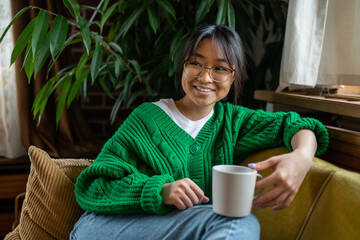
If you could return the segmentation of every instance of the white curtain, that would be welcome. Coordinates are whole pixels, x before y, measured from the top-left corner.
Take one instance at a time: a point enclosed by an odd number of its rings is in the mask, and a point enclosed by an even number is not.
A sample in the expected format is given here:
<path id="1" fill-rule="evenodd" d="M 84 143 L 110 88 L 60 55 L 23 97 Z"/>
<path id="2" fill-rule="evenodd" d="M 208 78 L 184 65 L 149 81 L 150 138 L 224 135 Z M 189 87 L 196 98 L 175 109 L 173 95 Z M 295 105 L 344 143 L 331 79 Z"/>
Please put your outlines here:
<path id="1" fill-rule="evenodd" d="M 343 85 L 360 85 L 360 0 L 290 0 L 289 4 L 285 37 L 280 75 L 280 84 L 277 91 L 280 91 L 287 87 L 291 89 L 303 88 L 324 87 Z"/>
<path id="2" fill-rule="evenodd" d="M 20 137 L 18 116 L 17 97 L 16 93 L 15 72 L 14 67 L 9 68 L 11 54 L 13 47 L 13 42 L 12 31 L 9 31 L 0 45 L 0 156 L 8 158 L 16 158 L 25 154 L 25 151 L 21 144 Z M 0 37 L 12 19 L 11 12 L 10 0 L 0 0 Z"/>

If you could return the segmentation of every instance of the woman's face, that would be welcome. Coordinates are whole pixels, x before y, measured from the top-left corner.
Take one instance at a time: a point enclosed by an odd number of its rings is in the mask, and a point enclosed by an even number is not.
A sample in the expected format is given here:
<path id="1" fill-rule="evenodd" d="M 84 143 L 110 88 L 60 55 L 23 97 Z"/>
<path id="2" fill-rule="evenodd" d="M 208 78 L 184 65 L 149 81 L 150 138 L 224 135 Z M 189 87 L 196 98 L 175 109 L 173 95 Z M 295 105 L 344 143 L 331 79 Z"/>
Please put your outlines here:
<path id="1" fill-rule="evenodd" d="M 233 77 L 234 73 L 232 73 L 231 78 L 225 82 L 218 83 L 213 81 L 210 76 L 210 71 L 205 69 L 202 75 L 198 77 L 194 77 L 188 76 L 183 70 L 182 77 L 182 87 L 186 95 L 185 95 L 184 99 L 187 103 L 194 104 L 199 107 L 205 107 L 214 108 L 215 103 L 226 97 L 230 89 L 231 85 L 233 81 Z M 224 67 L 229 69 L 233 69 L 233 67 L 228 65 L 217 44 L 213 45 L 211 37 L 206 39 L 202 40 L 195 51 L 195 55 L 191 56 L 187 61 L 195 61 L 201 64 L 202 66 L 210 68 L 215 67 Z"/>

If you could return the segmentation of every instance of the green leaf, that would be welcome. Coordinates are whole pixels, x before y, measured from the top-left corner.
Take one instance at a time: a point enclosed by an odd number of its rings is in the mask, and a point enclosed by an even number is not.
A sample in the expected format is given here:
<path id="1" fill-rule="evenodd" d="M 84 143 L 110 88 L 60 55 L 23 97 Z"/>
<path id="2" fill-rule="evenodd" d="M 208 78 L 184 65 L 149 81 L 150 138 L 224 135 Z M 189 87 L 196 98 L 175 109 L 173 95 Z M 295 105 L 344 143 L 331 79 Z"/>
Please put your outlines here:
<path id="1" fill-rule="evenodd" d="M 57 104 L 56 115 L 56 126 L 58 127 L 61 116 L 66 105 L 66 100 L 68 96 L 70 88 L 71 88 L 72 78 L 73 75 L 69 74 L 68 74 L 64 76 L 64 77 L 61 81 L 61 85 L 62 89 L 60 93 L 59 94 L 59 99 Z"/>
<path id="2" fill-rule="evenodd" d="M 110 42 L 110 44 L 109 44 L 112 48 L 118 52 L 118 53 L 123 54 L 123 50 L 122 49 L 118 44 L 114 42 Z"/>
<path id="3" fill-rule="evenodd" d="M 50 46 L 50 37 L 51 33 L 49 32 L 46 37 L 41 49 L 40 49 L 39 53 L 35 56 L 35 61 L 34 72 L 35 70 L 34 79 L 43 65 L 50 55 L 50 50 L 49 52 Z"/>
<path id="4" fill-rule="evenodd" d="M 106 67 L 106 71 L 104 71 L 102 75 L 106 75 L 107 74 L 110 79 L 110 83 L 111 82 L 113 87 L 115 87 L 118 81 L 113 73 L 112 68 L 109 64 L 105 65 Z"/>
<path id="5" fill-rule="evenodd" d="M 195 19 L 195 21 L 196 27 L 206 15 L 209 11 L 214 1 L 215 0 L 202 0 L 196 12 Z"/>
<path id="6" fill-rule="evenodd" d="M 76 78 L 76 79 L 71 89 L 67 99 L 67 107 L 68 109 L 70 105 L 79 93 L 80 91 L 80 89 L 84 82 L 85 78 L 89 75 L 90 71 L 90 68 L 86 68 L 85 70 L 83 69 L 78 77 L 77 75 Z"/>
<path id="7" fill-rule="evenodd" d="M 63 0 L 63 2 L 70 12 L 73 17 L 75 18 L 76 22 L 80 21 L 79 20 L 80 14 L 80 7 L 77 1 L 75 0 Z"/>
<path id="8" fill-rule="evenodd" d="M 76 32 L 67 39 L 63 47 L 60 52 L 62 52 L 65 47 L 69 45 L 77 43 L 82 41 L 82 39 L 81 38 L 73 39 L 81 33 L 77 32 Z M 53 60 L 51 59 L 50 58 L 50 62 L 47 68 L 47 72 L 46 77 L 47 79 L 48 77 L 53 66 L 53 65 L 57 59 L 60 55 L 61 54 L 57 54 Z"/>
<path id="9" fill-rule="evenodd" d="M 144 82 L 147 93 L 149 96 L 153 96 L 153 93 L 148 79 L 146 78 L 145 77 Z"/>
<path id="10" fill-rule="evenodd" d="M 128 102 L 126 106 L 128 107 L 131 106 L 132 103 L 139 97 L 145 93 L 145 90 L 143 89 L 141 89 L 137 91 L 132 94 L 131 95 L 130 100 L 129 98 Z"/>
<path id="11" fill-rule="evenodd" d="M 185 37 L 185 36 L 183 32 L 183 28 L 179 29 L 176 34 L 172 40 L 170 46 L 170 52 L 171 60 L 174 61 L 176 53 L 178 52 L 180 46 L 181 48 L 183 40 Z"/>
<path id="12" fill-rule="evenodd" d="M 94 54 L 91 63 L 91 74 L 92 82 L 93 84 L 99 72 L 100 67 L 102 60 L 102 52 L 103 50 L 101 45 L 102 37 L 98 35 L 95 38 L 96 44 Z"/>
<path id="13" fill-rule="evenodd" d="M 107 76 L 105 75 L 101 77 L 100 80 L 100 84 L 102 88 L 107 95 L 108 96 L 112 99 L 115 99 L 112 95 L 106 82 L 105 81 L 105 80 Z"/>
<path id="14" fill-rule="evenodd" d="M 32 48 L 34 58 L 35 56 L 41 48 L 43 43 L 44 43 L 45 38 L 48 31 L 49 24 L 49 20 L 48 13 L 43 10 L 40 10 L 40 11 L 35 24 L 32 36 Z"/>
<path id="15" fill-rule="evenodd" d="M 136 72 L 139 78 L 141 78 L 141 68 L 138 62 L 139 61 L 133 60 L 129 60 L 129 62 L 133 65 Z"/>
<path id="16" fill-rule="evenodd" d="M 121 94 L 120 94 L 116 101 L 115 102 L 115 103 L 112 109 L 110 116 L 110 121 L 112 125 L 115 122 L 118 111 L 123 101 L 123 97 L 125 97 Z"/>
<path id="17" fill-rule="evenodd" d="M 120 71 L 121 63 L 120 59 L 117 55 L 116 58 L 114 65 L 116 66 L 114 66 L 115 72 L 115 77 L 118 78 L 119 78 L 120 74 Z"/>
<path id="18" fill-rule="evenodd" d="M 119 4 L 119 2 L 117 2 L 111 6 L 105 13 L 102 17 L 100 23 L 100 27 L 102 33 L 103 27 L 104 25 L 109 18 L 111 16 L 112 16 L 116 8 Z"/>
<path id="19" fill-rule="evenodd" d="M 127 104 L 128 100 L 130 96 L 131 90 L 131 88 L 133 84 L 134 80 L 133 76 L 131 72 L 128 72 L 128 73 L 125 78 L 125 83 L 124 88 L 122 93 L 124 97 L 123 98 L 124 104 Z"/>
<path id="20" fill-rule="evenodd" d="M 36 19 L 35 17 L 26 27 L 21 34 L 18 39 L 15 45 L 11 55 L 11 60 L 10 65 L 12 65 L 16 60 L 26 46 L 31 41 L 32 33 L 33 30 L 35 25 Z"/>
<path id="21" fill-rule="evenodd" d="M 138 18 L 144 10 L 146 6 L 145 4 L 144 6 L 138 9 L 130 15 L 130 16 L 122 25 L 117 36 L 116 35 L 115 41 L 116 41 L 121 37 L 125 36 L 128 31 L 130 28 Z"/>
<path id="22" fill-rule="evenodd" d="M 83 84 L 81 85 L 80 92 L 81 97 L 85 99 L 89 96 L 87 94 L 88 90 L 88 79 L 90 78 L 86 77 L 85 78 Z"/>
<path id="23" fill-rule="evenodd" d="M 79 79 L 81 75 L 84 70 L 84 67 L 86 63 L 88 60 L 89 56 L 85 53 L 83 53 L 80 59 L 76 68 L 75 77 L 77 79 Z"/>
<path id="24" fill-rule="evenodd" d="M 0 38 L 0 43 L 1 43 L 6 34 L 16 19 L 19 17 L 25 12 L 31 8 L 33 7 L 29 6 L 27 7 L 26 7 L 22 9 L 19 11 L 8 25 L 3 33 Z"/>
<path id="25" fill-rule="evenodd" d="M 48 99 L 54 90 L 53 91 L 53 87 L 55 84 L 60 75 L 61 74 L 57 74 L 48 81 L 46 83 L 41 89 L 37 95 L 34 101 L 32 108 L 33 116 L 35 120 L 37 114 L 38 112 L 41 117 L 43 114 L 44 110 L 47 103 Z"/>
<path id="26" fill-rule="evenodd" d="M 216 24 L 224 24 L 225 22 L 226 13 L 228 0 L 218 0 L 217 3 L 218 7 L 218 11 L 216 19 Z"/>
<path id="27" fill-rule="evenodd" d="M 230 1 L 227 5 L 227 20 L 229 27 L 230 27 L 234 29 L 235 29 L 235 11 L 233 6 Z"/>
<path id="28" fill-rule="evenodd" d="M 150 24 L 150 25 L 154 32 L 156 34 L 158 27 L 158 19 L 153 10 L 151 7 L 148 7 L 147 9 L 148 17 Z"/>
<path id="29" fill-rule="evenodd" d="M 79 21 L 80 29 L 83 39 L 83 40 L 87 54 L 89 55 L 90 50 L 91 46 L 91 43 L 90 30 L 86 20 L 83 17 L 79 16 Z"/>
<path id="30" fill-rule="evenodd" d="M 33 58 L 31 50 L 31 44 L 30 42 L 27 46 L 26 52 L 25 53 L 24 66 L 25 72 L 27 76 L 28 80 L 29 85 L 30 84 L 32 73 L 33 75 L 35 61 L 33 61 Z"/>
<path id="31" fill-rule="evenodd" d="M 105 0 L 105 2 L 103 6 L 102 10 L 104 13 L 108 5 L 109 1 L 110 0 Z"/>
<path id="32" fill-rule="evenodd" d="M 167 12 L 171 15 L 172 15 L 174 19 L 176 19 L 175 10 L 169 1 L 165 0 L 156 0 L 156 1 L 163 10 Z"/>
<path id="33" fill-rule="evenodd" d="M 51 31 L 50 46 L 50 52 L 54 60 L 56 54 L 57 54 L 62 50 L 66 40 L 68 31 L 68 25 L 67 21 L 65 17 L 61 15 L 57 15 L 54 21 L 54 23 Z"/>

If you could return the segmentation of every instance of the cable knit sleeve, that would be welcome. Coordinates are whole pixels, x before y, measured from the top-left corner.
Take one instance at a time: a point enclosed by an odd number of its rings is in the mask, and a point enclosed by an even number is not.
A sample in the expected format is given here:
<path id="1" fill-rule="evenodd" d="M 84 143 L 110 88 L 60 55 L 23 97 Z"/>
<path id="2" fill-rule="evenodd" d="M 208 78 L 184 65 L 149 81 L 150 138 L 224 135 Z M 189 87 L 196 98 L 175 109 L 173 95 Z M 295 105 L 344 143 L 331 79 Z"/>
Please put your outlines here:
<path id="1" fill-rule="evenodd" d="M 328 132 L 322 123 L 315 119 L 311 118 L 301 118 L 296 112 L 280 112 L 272 113 L 261 110 L 252 110 L 244 108 L 241 108 L 239 115 L 235 117 L 235 124 L 239 124 L 239 135 L 236 142 L 235 151 L 247 154 L 257 150 L 285 145 L 287 147 L 292 151 L 291 143 L 291 139 L 299 130 L 304 129 L 312 130 L 315 134 L 317 139 L 318 145 L 316 153 L 316 157 L 322 155 L 326 150 L 328 146 L 329 140 Z"/>
<path id="2" fill-rule="evenodd" d="M 113 213 L 126 214 L 144 212 L 162 214 L 166 213 L 173 208 L 162 204 L 162 198 L 160 194 L 162 187 L 165 183 L 175 181 L 171 175 L 171 169 L 167 170 L 166 166 L 162 166 L 157 169 L 152 168 L 150 163 L 151 159 L 151 151 L 155 152 L 153 148 L 150 135 L 138 114 L 132 113 L 122 125 L 111 139 L 109 139 L 98 156 L 93 164 L 82 172 L 77 180 L 75 190 L 76 199 L 81 207 L 85 210 L 100 213 Z M 149 149 L 147 153 L 145 149 Z"/>

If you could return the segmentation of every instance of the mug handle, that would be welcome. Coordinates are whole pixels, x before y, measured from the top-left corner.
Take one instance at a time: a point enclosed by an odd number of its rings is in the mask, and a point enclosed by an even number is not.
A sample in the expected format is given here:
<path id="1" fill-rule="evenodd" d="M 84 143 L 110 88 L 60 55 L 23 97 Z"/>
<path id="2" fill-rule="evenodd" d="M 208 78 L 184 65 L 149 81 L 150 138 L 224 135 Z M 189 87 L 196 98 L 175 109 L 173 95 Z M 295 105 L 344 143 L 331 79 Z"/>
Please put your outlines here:
<path id="1" fill-rule="evenodd" d="M 258 189 L 253 198 L 254 199 L 258 197 L 262 194 L 263 190 L 264 189 Z M 258 174 L 256 174 L 258 178 L 260 178 L 261 181 L 263 179 L 262 175 L 261 175 L 257 173 Z"/>

